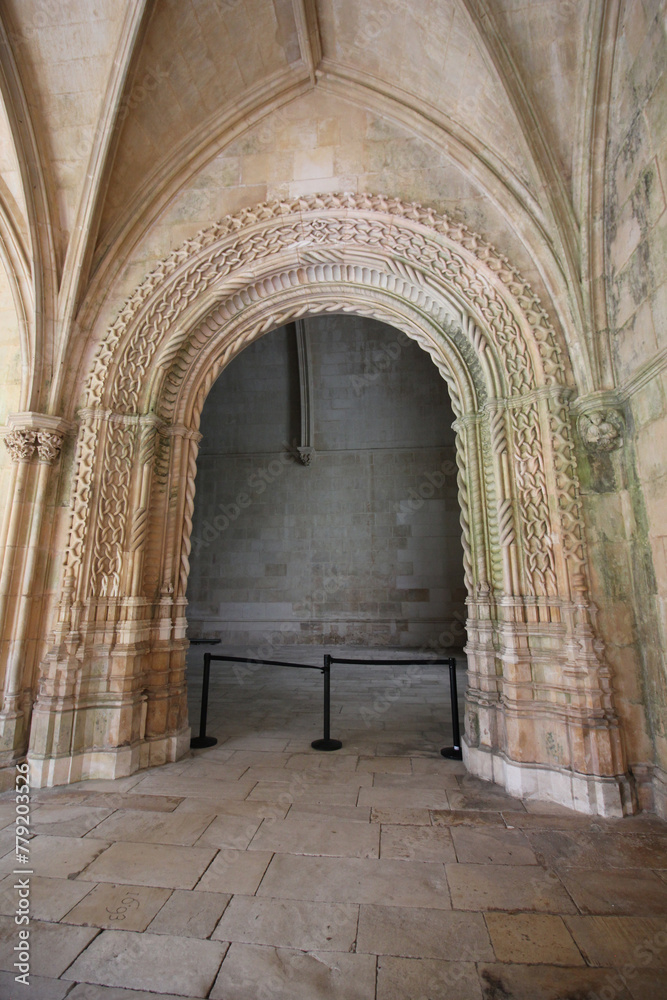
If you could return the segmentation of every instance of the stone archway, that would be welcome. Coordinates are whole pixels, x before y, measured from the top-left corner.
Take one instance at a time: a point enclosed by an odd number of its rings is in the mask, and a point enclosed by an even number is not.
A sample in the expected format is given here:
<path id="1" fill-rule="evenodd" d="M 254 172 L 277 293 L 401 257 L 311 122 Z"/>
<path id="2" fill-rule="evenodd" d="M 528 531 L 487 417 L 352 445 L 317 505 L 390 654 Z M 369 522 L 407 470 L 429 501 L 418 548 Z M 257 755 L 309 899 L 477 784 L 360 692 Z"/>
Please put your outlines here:
<path id="1" fill-rule="evenodd" d="M 84 776 L 116 776 L 178 757 L 189 745 L 185 691 L 185 591 L 188 574 L 199 416 L 206 394 L 220 371 L 246 343 L 299 316 L 349 311 L 383 320 L 414 338 L 429 353 L 448 383 L 455 411 L 468 616 L 469 677 L 465 758 L 469 770 L 521 794 L 559 801 L 584 811 L 616 815 L 633 808 L 608 671 L 592 623 L 569 405 L 574 389 L 567 354 L 536 297 L 507 261 L 473 233 L 421 207 L 375 196 L 335 196 L 261 205 L 204 230 L 161 263 L 138 288 L 104 338 L 89 377 L 86 406 L 80 413 L 70 536 L 55 640 L 44 664 L 29 751 L 36 784 L 58 783 Z"/>

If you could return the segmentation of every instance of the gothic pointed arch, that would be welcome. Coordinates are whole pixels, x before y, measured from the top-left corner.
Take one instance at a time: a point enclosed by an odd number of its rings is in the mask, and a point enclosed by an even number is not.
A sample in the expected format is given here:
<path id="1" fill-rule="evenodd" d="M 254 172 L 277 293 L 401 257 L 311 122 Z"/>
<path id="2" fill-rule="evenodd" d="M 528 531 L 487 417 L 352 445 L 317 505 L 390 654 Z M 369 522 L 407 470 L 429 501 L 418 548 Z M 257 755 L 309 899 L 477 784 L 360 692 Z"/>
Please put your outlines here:
<path id="1" fill-rule="evenodd" d="M 469 678 L 465 760 L 473 772 L 497 780 L 516 793 L 554 799 L 586 811 L 619 814 L 629 805 L 629 788 L 607 666 L 593 628 L 587 588 L 587 564 L 569 409 L 574 382 L 565 348 L 538 299 L 505 257 L 464 227 L 421 206 L 370 195 L 327 196 L 257 205 L 206 229 L 173 252 L 140 285 L 103 338 L 89 374 L 75 462 L 75 485 L 61 605 L 52 648 L 44 665 L 30 754 L 38 783 L 72 780 L 73 774 L 121 774 L 180 755 L 189 737 L 185 696 L 186 598 L 200 409 L 216 376 L 243 346 L 277 326 L 304 315 L 348 311 L 378 318 L 403 330 L 429 352 L 449 386 L 456 414 L 458 476 L 467 589 Z M 91 727 L 97 732 L 97 748 L 90 746 Z"/>

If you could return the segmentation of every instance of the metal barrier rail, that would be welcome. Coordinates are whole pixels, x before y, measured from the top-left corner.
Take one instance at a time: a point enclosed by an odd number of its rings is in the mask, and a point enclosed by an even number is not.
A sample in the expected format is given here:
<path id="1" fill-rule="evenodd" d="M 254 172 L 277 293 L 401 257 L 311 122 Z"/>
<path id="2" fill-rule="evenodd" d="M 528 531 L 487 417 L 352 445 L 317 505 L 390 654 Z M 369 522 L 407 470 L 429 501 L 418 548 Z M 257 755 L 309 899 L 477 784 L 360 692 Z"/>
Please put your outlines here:
<path id="1" fill-rule="evenodd" d="M 421 660 L 414 659 L 408 660 L 385 660 L 335 657 L 325 654 L 325 664 L 328 658 L 329 663 L 354 664 L 402 665 L 406 666 L 423 664 L 448 665 L 449 671 L 452 720 L 453 740 L 453 746 L 441 748 L 441 755 L 447 759 L 462 760 L 462 751 L 460 739 L 460 730 L 458 710 L 458 698 L 456 672 L 456 658 Z"/>
<path id="2" fill-rule="evenodd" d="M 342 748 L 342 741 L 331 739 L 330 732 L 330 683 L 331 665 L 335 663 L 353 665 L 409 666 L 422 664 L 435 665 L 448 665 L 449 671 L 452 715 L 453 746 L 441 749 L 442 756 L 451 759 L 462 760 L 458 711 L 458 702 L 455 658 L 420 660 L 416 659 L 402 660 L 386 660 L 336 657 L 330 654 L 324 654 L 324 662 L 322 667 L 307 664 L 205 653 L 202 686 L 199 736 L 191 738 L 190 747 L 198 749 L 217 745 L 217 739 L 206 735 L 206 730 L 211 660 L 272 666 L 280 666 L 301 669 L 319 670 L 323 675 L 323 738 L 312 742 L 310 747 L 322 751 L 332 751 Z M 200 643 L 218 644 L 213 640 L 200 640 Z"/>
<path id="3" fill-rule="evenodd" d="M 221 655 L 204 653 L 204 669 L 202 685 L 202 696 L 200 718 L 200 731 L 198 736 L 191 739 L 190 746 L 197 749 L 212 746 L 217 743 L 217 739 L 206 735 L 206 729 L 211 660 L 242 663 L 252 663 L 261 665 L 280 666 L 302 669 L 318 670 L 324 675 L 323 696 L 324 707 L 323 714 L 323 738 L 314 741 L 310 744 L 314 749 L 322 751 L 331 751 L 339 749 L 343 746 L 340 741 L 331 739 L 330 734 L 330 664 L 325 657 L 325 662 L 323 667 L 312 665 L 252 658 Z"/>

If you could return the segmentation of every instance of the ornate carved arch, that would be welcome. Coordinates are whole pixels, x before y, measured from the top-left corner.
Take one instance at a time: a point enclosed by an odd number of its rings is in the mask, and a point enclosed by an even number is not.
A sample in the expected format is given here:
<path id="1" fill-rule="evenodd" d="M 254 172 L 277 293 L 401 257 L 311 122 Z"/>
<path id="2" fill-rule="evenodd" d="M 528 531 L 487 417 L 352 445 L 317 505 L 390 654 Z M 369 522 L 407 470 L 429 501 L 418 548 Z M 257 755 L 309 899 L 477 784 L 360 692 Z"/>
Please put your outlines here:
<path id="1" fill-rule="evenodd" d="M 470 768 L 517 790 L 554 798 L 591 811 L 620 812 L 626 785 L 608 672 L 593 633 L 586 592 L 586 562 L 569 412 L 572 381 L 567 355 L 540 302 L 509 263 L 476 235 L 422 207 L 374 196 L 330 196 L 256 206 L 203 231 L 160 263 L 128 301 L 102 341 L 89 378 L 80 431 L 65 584 L 55 644 L 45 667 L 36 714 L 67 696 L 67 681 L 75 664 L 89 697 L 109 692 L 109 680 L 90 668 L 104 649 L 123 682 L 115 704 L 116 729 L 129 734 L 122 766 L 116 730 L 106 738 L 117 770 L 175 755 L 188 737 L 184 700 L 185 601 L 200 409 L 214 379 L 243 345 L 292 318 L 324 311 L 350 311 L 375 316 L 402 329 L 430 353 L 449 385 L 457 412 L 459 480 L 469 605 L 467 759 Z M 54 755 L 37 728 L 31 754 L 49 780 L 59 780 L 47 761 Z M 78 734 L 69 732 L 70 761 Z"/>

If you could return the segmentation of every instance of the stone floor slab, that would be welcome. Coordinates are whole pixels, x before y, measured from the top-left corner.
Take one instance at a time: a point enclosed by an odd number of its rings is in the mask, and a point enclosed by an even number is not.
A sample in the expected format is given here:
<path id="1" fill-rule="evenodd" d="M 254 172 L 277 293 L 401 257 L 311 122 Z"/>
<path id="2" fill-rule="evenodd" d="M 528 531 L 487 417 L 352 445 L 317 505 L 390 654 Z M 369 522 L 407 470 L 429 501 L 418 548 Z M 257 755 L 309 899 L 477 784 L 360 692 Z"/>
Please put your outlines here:
<path id="1" fill-rule="evenodd" d="M 173 812 L 179 804 L 183 801 L 182 797 L 166 795 L 153 795 L 130 792 L 124 794 L 107 792 L 93 794 L 87 798 L 85 805 L 107 807 L 113 810 L 120 809 L 128 809 L 167 812 Z"/>
<path id="2" fill-rule="evenodd" d="M 412 774 L 412 765 L 409 757 L 399 756 L 391 757 L 369 756 L 360 756 L 358 760 L 357 769 L 358 772 L 378 773 L 388 773 L 410 775 Z"/>
<path id="3" fill-rule="evenodd" d="M 340 782 L 315 785 L 307 780 L 303 782 L 294 782 L 285 785 L 269 782 L 258 782 L 247 798 L 247 802 L 265 802 L 274 803 L 281 807 L 290 805 L 303 800 L 316 803 L 338 804 L 349 806 L 363 805 L 366 803 L 358 803 L 359 787 L 353 783 L 349 784 Z"/>
<path id="4" fill-rule="evenodd" d="M 312 803 L 305 800 L 301 800 L 291 805 L 288 814 L 289 818 L 312 816 L 325 816 L 332 819 L 363 823 L 369 823 L 371 810 L 367 807 L 346 806 L 327 803 Z"/>
<path id="5" fill-rule="evenodd" d="M 236 895 L 231 901 L 213 935 L 213 939 L 310 951 L 351 952 L 356 938 L 359 906 L 350 904 L 329 904 L 298 900 L 287 900 Z"/>
<path id="6" fill-rule="evenodd" d="M 86 897 L 74 906 L 62 919 L 66 923 L 119 930 L 144 931 L 157 912 L 169 898 L 171 890 L 137 885 L 121 885 L 110 883 L 101 883 L 93 888 Z"/>
<path id="7" fill-rule="evenodd" d="M 251 895 L 257 890 L 272 857 L 271 852 L 248 852 L 225 849 L 219 853 L 198 883 L 196 889 L 201 891 Z"/>
<path id="8" fill-rule="evenodd" d="M 371 822 L 375 823 L 397 825 L 423 825 L 427 826 L 431 825 L 431 814 L 428 809 L 421 809 L 389 808 L 374 806 L 371 809 Z"/>
<path id="9" fill-rule="evenodd" d="M 168 934 L 184 937 L 195 937 L 205 939 L 211 935 L 232 896 L 226 894 L 209 892 L 205 893 L 197 893 L 190 891 L 174 890 L 168 900 L 160 910 L 150 924 L 148 930 L 153 933 Z"/>
<path id="10" fill-rule="evenodd" d="M 495 865 L 505 864 L 510 865 L 537 865 L 537 860 L 528 840 L 521 831 L 504 829 L 498 826 L 487 826 L 483 829 L 478 827 L 474 829 L 455 826 L 450 829 L 459 862 L 468 864 Z"/>
<path id="11" fill-rule="evenodd" d="M 649 916 L 667 914 L 667 884 L 653 872 L 648 870 L 619 869 L 611 871 L 607 869 L 595 871 L 578 868 L 560 870 L 560 877 L 582 914 L 599 914 Z"/>
<path id="12" fill-rule="evenodd" d="M 478 810 L 452 810 L 431 810 L 430 814 L 433 826 L 477 826 L 481 827 L 492 826 L 506 827 L 501 813 Z"/>
<path id="13" fill-rule="evenodd" d="M 632 1000 L 624 985 L 614 986 L 611 993 L 602 991 L 610 988 L 609 983 L 614 980 L 615 971 L 580 967 L 574 968 L 554 967 L 542 965 L 481 964 L 478 969 L 483 991 L 484 1000 L 557 1000 L 597 1000 L 603 998 L 611 1000 Z"/>
<path id="14" fill-rule="evenodd" d="M 257 896 L 349 903 L 383 903 L 396 906 L 419 906 L 437 909 L 450 909 L 450 902 L 444 865 L 418 862 L 349 858 L 341 859 L 276 854 L 273 859 L 258 891 Z"/>
<path id="15" fill-rule="evenodd" d="M 435 1000 L 450 1000 L 482 1000 L 482 991 L 474 963 L 448 962 L 424 959 L 400 958 L 389 956 L 381 956 L 378 960 L 377 993 L 376 1000 Z"/>
<path id="16" fill-rule="evenodd" d="M 666 970 L 665 977 L 667 981 L 667 921 L 662 917 L 612 916 L 574 916 L 565 918 L 565 923 L 586 960 L 591 966 L 610 966 L 641 965 Z"/>
<path id="17" fill-rule="evenodd" d="M 465 766 L 462 762 L 447 760 L 438 753 L 436 757 L 411 757 L 413 774 L 443 774 L 459 776 L 463 775 L 467 773 Z"/>
<path id="18" fill-rule="evenodd" d="M 249 817 L 229 815 L 216 817 L 207 827 L 195 843 L 199 847 L 207 846 L 221 849 L 228 848 L 239 850 L 245 850 L 253 838 L 262 822 L 262 817 Z"/>
<path id="19" fill-rule="evenodd" d="M 376 773 L 373 778 L 373 788 L 383 788 L 432 790 L 436 792 L 452 789 L 458 791 L 459 787 L 457 781 L 456 776 L 444 774 L 440 775 L 424 775 L 384 773 Z"/>
<path id="20" fill-rule="evenodd" d="M 313 751 L 309 754 L 291 754 L 284 765 L 287 769 L 308 770 L 314 767 L 334 773 L 341 771 L 354 772 L 357 767 L 358 758 L 353 755 L 341 756 Z"/>
<path id="21" fill-rule="evenodd" d="M 216 854 L 215 848 L 199 848 L 170 845 L 158 845 L 142 843 L 119 842 L 111 846 L 92 863 L 80 876 L 82 880 L 169 888 L 192 889 Z"/>
<path id="22" fill-rule="evenodd" d="M 74 878 L 105 850 L 109 847 L 109 842 L 97 839 L 51 836 L 38 836 L 30 841 L 30 866 L 36 875 L 54 878 Z M 10 855 L 0 860 L 0 872 L 6 873 L 16 867 L 14 851 Z"/>
<path id="23" fill-rule="evenodd" d="M 543 964 L 572 967 L 586 964 L 571 935 L 560 916 L 538 913 L 509 914 L 505 913 L 487 913 L 485 917 L 496 957 L 501 962 L 514 963 Z"/>
<path id="24" fill-rule="evenodd" d="M 534 850 L 548 865 L 556 867 L 599 869 L 648 869 L 667 868 L 667 835 L 615 834 L 608 831 L 593 832 L 568 830 L 564 831 L 527 831 L 527 836 Z"/>
<path id="25" fill-rule="evenodd" d="M 238 816 L 260 821 L 267 816 L 275 819 L 284 817 L 290 807 L 290 802 L 281 807 L 275 804 L 255 801 L 229 800 L 213 794 L 210 798 L 189 797 L 183 798 L 175 811 L 177 813 L 199 813 L 208 814 L 213 813 L 218 816 Z"/>
<path id="26" fill-rule="evenodd" d="M 56 802 L 50 802 L 32 811 L 30 828 L 35 835 L 51 835 L 69 837 L 81 837 L 98 827 L 100 823 L 112 814 L 113 810 L 108 807 L 92 807 L 87 804 L 75 805 L 71 804 L 61 805 Z"/>
<path id="27" fill-rule="evenodd" d="M 381 841 L 380 858 L 387 859 L 408 860 L 422 862 L 456 862 L 456 855 L 449 830 L 441 827 L 397 825 L 383 824 L 381 828 Z"/>
<path id="28" fill-rule="evenodd" d="M 380 830 L 376 825 L 364 824 L 337 819 L 301 814 L 271 823 L 264 822 L 248 847 L 250 851 L 260 850 L 301 855 L 372 858 L 379 857 Z"/>
<path id="29" fill-rule="evenodd" d="M 228 946 L 221 942 L 201 941 L 191 938 L 116 930 L 107 930 L 102 932 L 69 969 L 63 978 L 97 984 L 173 994 L 185 997 L 206 997 L 217 974 Z"/>
<path id="30" fill-rule="evenodd" d="M 244 779 L 225 781 L 215 781 L 205 777 L 199 778 L 188 776 L 163 776 L 158 773 L 144 779 L 136 788 L 135 794 L 155 794 L 179 797 L 198 797 L 240 801 L 245 800 L 256 782 Z"/>
<path id="31" fill-rule="evenodd" d="M 215 814 L 211 812 L 207 814 L 195 813 L 182 813 L 126 809 L 117 811 L 110 817 L 102 822 L 94 833 L 109 841 L 126 841 L 189 846 L 195 843 L 215 818 Z"/>
<path id="32" fill-rule="evenodd" d="M 453 907 L 457 909 L 474 910 L 531 910 L 565 914 L 576 913 L 576 908 L 556 875 L 544 871 L 540 866 L 452 864 L 446 866 Z"/>
<path id="33" fill-rule="evenodd" d="M 494 956 L 483 915 L 415 907 L 376 905 L 362 905 L 360 909 L 357 952 L 408 958 L 424 958 L 450 961 L 465 960 L 490 961 Z"/>
<path id="34" fill-rule="evenodd" d="M 362 788 L 359 794 L 358 805 L 384 808 L 437 809 L 445 809 L 449 808 L 448 792 L 444 790 L 433 789 L 407 788 L 374 788 Z"/>
<path id="35" fill-rule="evenodd" d="M 67 1000 L 157 1000 L 158 995 L 152 992 L 129 990 L 123 988 L 109 987 L 88 983 L 78 983 L 67 996 Z M 159 1000 L 184 1000 L 174 995 L 159 993 Z M 65 983 L 67 988 L 71 987 L 72 983 Z M 192 998 L 192 1000 L 199 1000 L 199 998 Z"/>
<path id="36" fill-rule="evenodd" d="M 634 1000 L 665 1000 L 665 978 L 663 970 L 651 970 L 639 969 L 627 970 L 623 970 L 627 978 L 625 985 Z"/>
<path id="37" fill-rule="evenodd" d="M 0 971 L 0 997 L 12 1000 L 15 996 L 16 1000 L 65 1000 L 66 996 L 70 997 L 69 991 L 71 984 L 62 980 L 52 979 L 30 975 L 27 985 L 15 983 L 15 973 Z M 87 1000 L 87 998 L 80 997 L 80 1000 Z M 16 994 L 19 988 L 21 994 Z"/>
<path id="38" fill-rule="evenodd" d="M 48 921 L 58 921 L 91 891 L 91 885 L 74 880 L 59 878 L 51 878 L 33 875 L 29 877 L 30 903 L 30 913 L 32 919 Z M 17 897 L 16 881 L 23 876 L 7 875 L 0 885 L 0 913 L 11 917 L 16 913 Z"/>
<path id="39" fill-rule="evenodd" d="M 368 1000 L 373 997 L 375 988 L 376 962 L 372 956 L 326 952 L 313 953 L 246 944 L 232 943 L 210 996 L 210 1000 L 256 1000 L 263 992 L 273 1000 Z"/>
<path id="40" fill-rule="evenodd" d="M 29 927 L 29 934 L 30 974 L 46 978 L 58 978 L 97 935 L 99 931 L 94 928 L 78 927 L 32 920 Z M 0 916 L 0 969 L 13 973 L 17 954 L 13 948 L 19 944 L 18 933 L 19 929 L 12 918 Z"/>

